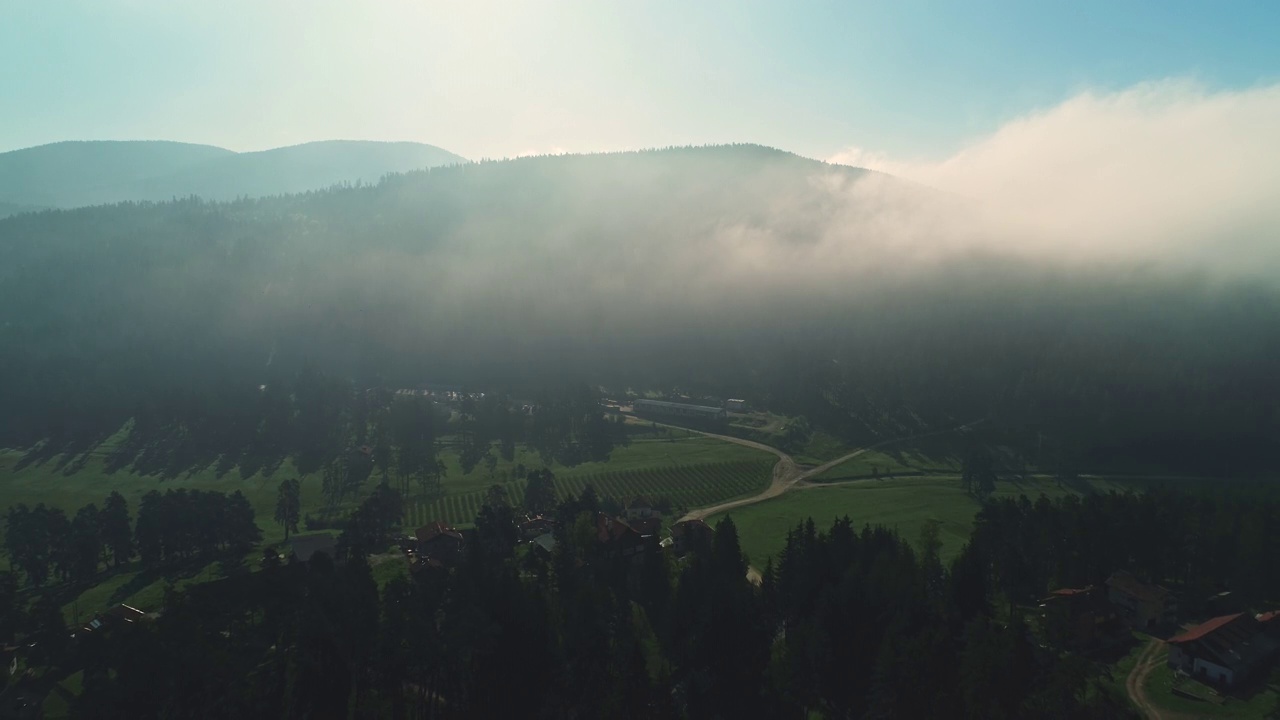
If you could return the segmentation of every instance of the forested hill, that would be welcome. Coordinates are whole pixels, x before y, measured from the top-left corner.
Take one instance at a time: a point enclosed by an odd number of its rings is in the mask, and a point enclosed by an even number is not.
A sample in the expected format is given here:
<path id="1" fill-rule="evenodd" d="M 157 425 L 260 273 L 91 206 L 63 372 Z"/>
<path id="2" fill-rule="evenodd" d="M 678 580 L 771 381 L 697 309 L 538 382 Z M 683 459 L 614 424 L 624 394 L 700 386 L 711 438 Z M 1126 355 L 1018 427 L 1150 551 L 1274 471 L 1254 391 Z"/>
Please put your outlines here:
<path id="1" fill-rule="evenodd" d="M 220 204 L 191 200 L 27 214 L 0 221 L 0 442 L 21 445 L 46 437 L 90 439 L 108 434 L 145 407 L 190 416 L 305 368 L 368 386 L 401 387 L 432 381 L 513 390 L 569 381 L 747 397 L 759 406 L 799 414 L 852 440 L 987 417 L 1015 441 L 1053 447 L 1087 467 L 1161 464 L 1173 472 L 1252 473 L 1271 466 L 1279 429 L 1280 303 L 1272 286 L 1214 281 L 1132 267 L 1073 266 L 955 248 L 931 240 L 945 230 L 956 200 L 875 173 L 825 164 L 757 146 L 726 146 L 598 155 L 541 157 L 444 167 L 392 176 L 379 184 Z"/>
<path id="2" fill-rule="evenodd" d="M 325 141 L 250 153 L 238 153 L 213 146 L 161 141 L 85 141 L 58 143 L 0 153 L 0 217 L 39 208 L 70 208 L 127 201 L 162 201 L 195 195 L 207 200 L 225 200 L 302 192 L 345 182 L 376 183 L 384 174 L 464 162 L 463 158 L 431 145 L 403 142 Z"/>

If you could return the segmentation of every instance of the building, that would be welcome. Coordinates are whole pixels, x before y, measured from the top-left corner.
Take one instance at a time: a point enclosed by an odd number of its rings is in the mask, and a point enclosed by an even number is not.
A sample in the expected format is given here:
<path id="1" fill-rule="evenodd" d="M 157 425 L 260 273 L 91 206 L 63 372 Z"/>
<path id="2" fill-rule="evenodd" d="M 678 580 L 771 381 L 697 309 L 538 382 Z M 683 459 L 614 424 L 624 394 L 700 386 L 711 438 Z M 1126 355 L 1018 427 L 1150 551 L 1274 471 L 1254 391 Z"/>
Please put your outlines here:
<path id="1" fill-rule="evenodd" d="M 628 521 L 651 518 L 660 516 L 660 514 L 651 501 L 646 496 L 636 496 L 628 502 L 624 512 L 625 517 Z"/>
<path id="2" fill-rule="evenodd" d="M 554 520 L 540 515 L 529 517 L 519 525 L 520 539 L 524 541 L 531 541 L 540 536 L 552 533 L 556 524 Z"/>
<path id="3" fill-rule="evenodd" d="M 418 554 L 421 559 L 429 564 L 437 563 L 441 565 L 448 566 L 456 564 L 462 560 L 465 547 L 465 540 L 462 534 L 456 529 L 438 521 L 419 528 L 415 532 Z"/>
<path id="4" fill-rule="evenodd" d="M 682 419 L 703 422 L 719 422 L 727 419 L 727 412 L 724 408 L 642 399 L 633 401 L 632 410 L 637 415 L 659 418 Z"/>
<path id="5" fill-rule="evenodd" d="M 731 412 L 747 412 L 749 408 L 746 400 L 740 399 L 728 399 L 725 403 L 725 408 Z"/>
<path id="6" fill-rule="evenodd" d="M 650 516 L 637 518 L 633 520 L 628 520 L 628 524 L 641 535 L 641 537 L 649 541 L 658 542 L 661 530 L 662 520 L 660 516 Z"/>
<path id="7" fill-rule="evenodd" d="M 1170 666 L 1202 681 L 1225 687 L 1231 687 L 1247 680 L 1265 668 L 1267 662 L 1277 649 L 1277 643 L 1265 633 L 1263 625 L 1250 613 L 1238 613 L 1214 618 L 1169 639 L 1170 652 L 1168 662 Z"/>
<path id="8" fill-rule="evenodd" d="M 596 522 L 597 540 L 605 549 L 607 555 L 633 559 L 639 558 L 651 545 L 656 545 L 656 541 L 650 542 L 635 529 L 621 519 L 610 517 L 603 513 L 598 513 Z"/>
<path id="9" fill-rule="evenodd" d="M 672 528 L 672 547 L 677 556 L 682 556 L 689 552 L 698 551 L 704 551 L 710 548 L 714 533 L 711 527 L 704 521 L 700 519 L 678 521 Z"/>
<path id="10" fill-rule="evenodd" d="M 1128 572 L 1118 570 L 1107 579 L 1108 599 L 1116 607 L 1121 619 L 1134 628 L 1143 629 L 1150 629 L 1163 624 L 1172 624 L 1176 622 L 1177 607 L 1176 596 L 1170 591 L 1162 586 L 1142 582 Z"/>
<path id="11" fill-rule="evenodd" d="M 1108 601 L 1106 589 L 1093 585 L 1082 588 L 1067 588 L 1056 590 L 1040 602 L 1042 626 L 1047 637 L 1057 646 L 1082 649 L 1106 645 L 1128 634 L 1118 617 L 1115 607 Z"/>
<path id="12" fill-rule="evenodd" d="M 336 550 L 337 542 L 335 537 L 329 533 L 317 533 L 308 535 L 297 535 L 289 539 L 290 550 L 286 557 L 291 562 L 295 561 L 304 563 L 309 562 L 316 553 L 325 553 L 332 559 L 336 559 Z"/>

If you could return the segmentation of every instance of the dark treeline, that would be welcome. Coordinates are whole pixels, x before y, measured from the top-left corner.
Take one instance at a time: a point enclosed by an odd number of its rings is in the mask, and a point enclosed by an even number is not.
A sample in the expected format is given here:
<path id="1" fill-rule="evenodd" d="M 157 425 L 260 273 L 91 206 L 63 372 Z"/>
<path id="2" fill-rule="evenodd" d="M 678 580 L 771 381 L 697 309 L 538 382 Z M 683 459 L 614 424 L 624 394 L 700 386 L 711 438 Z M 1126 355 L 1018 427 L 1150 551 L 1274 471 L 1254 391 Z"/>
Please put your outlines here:
<path id="1" fill-rule="evenodd" d="M 754 406 L 808 417 L 813 424 L 855 442 L 985 418 L 1002 443 L 1044 451 L 1088 469 L 1133 469 L 1220 475 L 1257 474 L 1270 464 L 1280 432 L 1280 378 L 1272 369 L 1280 348 L 1280 303 L 1273 289 L 1119 268 L 1076 271 L 992 257 L 955 258 L 935 267 L 904 267 L 855 232 L 848 233 L 848 257 L 806 264 L 808 250 L 839 231 L 853 201 L 839 190 L 867 174 L 761 148 L 739 146 L 479 163 L 390 177 L 378 185 L 216 205 L 194 199 L 31 214 L 0 220 L 0 444 L 57 450 L 90 447 L 135 417 L 145 442 L 181 426 L 186 456 L 148 459 L 146 469 L 240 455 L 257 442 L 268 456 L 287 448 L 318 468 L 332 439 L 361 411 L 325 401 L 334 377 L 362 388 L 448 382 L 527 395 L 572 380 L 620 390 L 683 388 L 697 394 L 750 399 Z M 593 454 L 592 442 L 547 442 L 553 454 Z M 739 254 L 723 250 L 762 237 Z M 753 258 L 764 270 L 741 267 L 741 258 Z"/>
<path id="2" fill-rule="evenodd" d="M 263 538 L 248 499 L 238 490 L 230 494 L 182 489 L 161 492 L 153 490 L 142 497 L 134 524 L 125 498 L 115 491 L 107 497 L 100 511 L 94 503 L 81 507 L 70 520 L 62 509 L 38 504 L 32 509 L 22 503 L 7 509 L 4 543 L 13 568 L 21 570 L 30 584 L 38 589 L 51 579 L 81 585 L 91 582 L 102 567 L 117 567 L 138 557 L 145 567 L 170 566 L 197 558 L 206 560 L 214 556 L 241 557 Z"/>
<path id="3" fill-rule="evenodd" d="M 1127 570 L 1148 581 L 1169 584 L 1183 589 L 1182 610 L 1192 612 L 1213 594 L 1229 589 L 1240 602 L 1259 606 L 1280 597 L 1280 504 L 1273 494 L 1185 494 L 1158 490 L 1140 494 L 1073 495 L 1053 500 L 1042 497 L 1033 502 L 1024 497 L 989 501 L 978 516 L 970 545 L 990 557 L 993 576 L 1002 592 L 1013 602 L 1030 602 L 1057 588 L 1101 584 L 1115 570 Z"/>
<path id="4" fill-rule="evenodd" d="M 42 443 L 29 452 L 28 462 L 66 451 L 73 454 L 102 439 L 117 422 L 124 430 L 117 444 L 103 451 L 108 472 L 127 467 L 139 472 L 171 477 L 190 470 L 216 465 L 219 474 L 237 468 L 247 476 L 259 470 L 273 471 L 288 457 L 302 474 L 322 472 L 325 500 L 331 507 L 352 499 L 371 475 L 393 481 L 403 493 L 437 491 L 446 469 L 437 454 L 446 437 L 455 444 L 464 474 L 478 467 L 492 469 L 499 458 L 511 460 L 518 444 L 538 453 L 544 462 L 567 465 L 607 460 L 614 446 L 628 441 L 620 425 L 604 415 L 595 392 L 579 384 L 529 392 L 535 405 L 526 410 L 506 395 L 491 393 L 446 404 L 417 394 L 404 394 L 380 387 L 363 389 L 350 382 L 306 368 L 295 373 L 273 372 L 263 376 L 270 382 L 251 384 L 246 376 L 212 383 L 200 391 L 143 395 L 131 406 L 76 416 L 77 429 L 55 421 Z M 42 435 L 31 429 L 22 440 L 30 443 Z"/>
<path id="5" fill-rule="evenodd" d="M 591 489 L 558 505 L 557 544 L 551 554 L 516 552 L 511 510 L 496 498 L 482 510 L 464 562 L 450 570 L 424 570 L 378 589 L 360 543 L 350 543 L 345 563 L 321 554 L 306 565 L 296 563 L 223 579 L 171 595 L 161 618 L 89 637 L 57 659 L 63 666 L 84 668 L 84 692 L 75 705 L 75 717 L 387 717 L 704 718 L 715 717 L 806 718 L 816 710 L 826 717 L 907 718 L 1135 718 L 1087 661 L 1041 650 L 1027 625 L 998 611 L 996 582 L 986 571 L 996 560 L 976 543 L 949 569 L 939 561 L 936 532 L 926 534 L 920 553 L 887 529 L 856 529 L 843 519 L 820 533 L 811 521 L 795 528 L 777 565 L 769 565 L 761 587 L 751 585 L 732 519 L 719 522 L 709 545 L 697 546 L 682 560 L 654 551 L 632 560 L 597 538 L 598 501 Z"/>

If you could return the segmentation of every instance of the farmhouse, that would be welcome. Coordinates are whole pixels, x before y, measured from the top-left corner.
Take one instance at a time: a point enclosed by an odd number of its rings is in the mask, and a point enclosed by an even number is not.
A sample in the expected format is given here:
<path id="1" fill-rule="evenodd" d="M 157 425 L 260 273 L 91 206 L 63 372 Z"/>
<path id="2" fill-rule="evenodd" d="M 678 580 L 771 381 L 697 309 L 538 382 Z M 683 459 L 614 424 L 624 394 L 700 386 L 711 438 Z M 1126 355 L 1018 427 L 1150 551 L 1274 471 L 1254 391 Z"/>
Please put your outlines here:
<path id="1" fill-rule="evenodd" d="M 628 521 L 659 516 L 660 514 L 654 507 L 652 502 L 644 496 L 638 496 L 628 501 L 624 514 Z"/>
<path id="2" fill-rule="evenodd" d="M 712 528 L 702 519 L 678 521 L 672 528 L 672 547 L 677 556 L 682 556 L 691 551 L 701 551 L 709 548 L 714 534 Z"/>
<path id="3" fill-rule="evenodd" d="M 632 407 L 634 414 L 664 418 L 683 419 L 710 422 L 721 421 L 727 419 L 727 411 L 723 408 L 641 399 L 633 402 Z"/>
<path id="4" fill-rule="evenodd" d="M 605 547 L 606 553 L 612 556 L 620 556 L 626 558 L 635 559 L 642 555 L 651 544 L 635 529 L 621 519 L 610 517 L 603 513 L 597 513 L 596 532 L 598 542 Z"/>
<path id="5" fill-rule="evenodd" d="M 520 540 L 531 541 L 545 534 L 553 533 L 555 526 L 555 520 L 539 515 L 529 517 L 519 525 Z"/>
<path id="6" fill-rule="evenodd" d="M 433 562 L 447 566 L 455 564 L 462 560 L 465 541 L 462 534 L 454 528 L 438 521 L 419 528 L 415 532 L 415 536 L 418 542 L 418 552 L 420 557 L 429 564 Z"/>
<path id="7" fill-rule="evenodd" d="M 1048 638 L 1061 645 L 1076 648 L 1087 648 L 1109 643 L 1122 635 L 1124 630 L 1113 605 L 1108 601 L 1105 589 L 1093 585 L 1082 588 L 1066 588 L 1053 591 L 1048 597 L 1041 600 L 1042 623 Z"/>
<path id="8" fill-rule="evenodd" d="M 1265 634 L 1263 625 L 1252 615 L 1245 612 L 1214 618 L 1167 641 L 1170 646 L 1169 665 L 1199 679 L 1225 687 L 1231 687 L 1251 677 L 1264 667 L 1277 648 L 1276 642 Z"/>
<path id="9" fill-rule="evenodd" d="M 1111 603 L 1117 607 L 1120 617 L 1133 627 L 1141 629 L 1149 629 L 1161 624 L 1171 624 L 1176 621 L 1177 607 L 1176 598 L 1172 592 L 1161 586 L 1142 582 L 1128 572 L 1118 570 L 1107 579 L 1108 597 Z"/>

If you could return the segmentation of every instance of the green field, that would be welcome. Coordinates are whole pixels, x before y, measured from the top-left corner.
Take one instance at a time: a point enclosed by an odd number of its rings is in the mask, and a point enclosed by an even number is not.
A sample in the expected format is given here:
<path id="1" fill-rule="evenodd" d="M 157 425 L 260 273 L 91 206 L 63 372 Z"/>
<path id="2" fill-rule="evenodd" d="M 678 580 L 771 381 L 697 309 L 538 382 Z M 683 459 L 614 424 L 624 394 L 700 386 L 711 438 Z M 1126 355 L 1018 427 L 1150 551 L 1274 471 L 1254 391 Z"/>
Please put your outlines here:
<path id="1" fill-rule="evenodd" d="M 980 506 L 977 500 L 965 493 L 956 478 L 924 477 L 868 481 L 836 486 L 799 489 L 773 499 L 734 510 L 730 513 L 738 529 L 742 547 L 756 567 L 763 567 L 766 558 L 775 556 L 784 546 L 787 532 L 808 517 L 812 517 L 819 530 L 827 530 L 836 518 L 848 516 L 859 530 L 864 525 L 880 525 L 897 530 L 907 540 L 916 542 L 925 521 L 939 520 L 944 562 L 956 556 L 971 533 L 973 520 Z M 1068 494 L 1052 480 L 1033 479 L 1023 483 L 997 482 L 997 495 L 1036 497 L 1042 493 L 1050 497 Z M 1124 489 L 1123 485 L 1099 480 L 1088 483 L 1096 490 Z M 709 519 L 713 525 L 719 516 Z"/>

